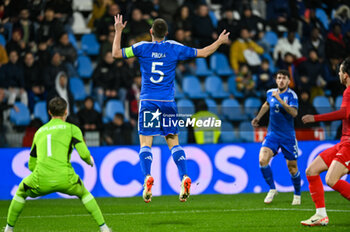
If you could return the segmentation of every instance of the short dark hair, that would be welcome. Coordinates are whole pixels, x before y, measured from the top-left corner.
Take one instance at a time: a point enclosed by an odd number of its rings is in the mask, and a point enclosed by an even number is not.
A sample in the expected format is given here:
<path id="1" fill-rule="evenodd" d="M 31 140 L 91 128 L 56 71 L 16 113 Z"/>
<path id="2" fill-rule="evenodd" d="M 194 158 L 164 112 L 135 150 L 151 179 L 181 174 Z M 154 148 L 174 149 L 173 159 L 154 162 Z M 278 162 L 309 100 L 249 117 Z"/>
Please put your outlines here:
<path id="1" fill-rule="evenodd" d="M 113 116 L 116 118 L 118 118 L 122 120 L 123 122 L 124 120 L 124 115 L 120 113 L 117 113 Z"/>
<path id="2" fill-rule="evenodd" d="M 280 74 L 284 76 L 287 76 L 290 80 L 290 75 L 288 71 L 283 69 L 279 70 L 278 70 L 275 75 L 275 78 L 277 78 L 277 75 Z"/>
<path id="3" fill-rule="evenodd" d="M 55 97 L 49 101 L 49 105 L 48 107 L 49 111 L 52 115 L 53 116 L 63 116 L 67 108 L 67 101 L 60 97 Z"/>
<path id="4" fill-rule="evenodd" d="M 347 73 L 350 77 L 350 57 L 348 57 L 341 63 L 342 65 L 342 70 L 340 70 L 344 73 Z"/>
<path id="5" fill-rule="evenodd" d="M 152 29 L 154 37 L 159 38 L 164 38 L 166 34 L 168 31 L 168 26 L 165 20 L 161 19 L 162 18 L 157 18 L 154 22 L 152 26 Z"/>

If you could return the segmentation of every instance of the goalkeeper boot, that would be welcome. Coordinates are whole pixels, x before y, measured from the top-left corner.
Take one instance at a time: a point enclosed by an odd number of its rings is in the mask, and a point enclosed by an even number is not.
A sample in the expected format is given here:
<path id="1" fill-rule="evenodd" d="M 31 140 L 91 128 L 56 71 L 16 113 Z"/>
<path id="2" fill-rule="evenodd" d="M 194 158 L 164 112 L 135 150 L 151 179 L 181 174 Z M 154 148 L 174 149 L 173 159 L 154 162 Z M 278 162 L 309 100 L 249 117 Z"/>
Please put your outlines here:
<path id="1" fill-rule="evenodd" d="M 304 221 L 301 221 L 301 224 L 307 226 L 325 226 L 327 225 L 329 221 L 328 216 L 324 216 L 317 214 L 314 215 L 310 218 Z"/>
<path id="2" fill-rule="evenodd" d="M 187 201 L 187 198 L 189 198 L 190 192 L 191 183 L 191 179 L 187 176 L 184 176 L 182 180 L 181 186 L 181 190 L 180 192 L 179 199 L 182 203 L 183 202 Z"/>
<path id="3" fill-rule="evenodd" d="M 292 203 L 292 205 L 301 205 L 301 196 L 299 195 L 294 195 Z"/>
<path id="4" fill-rule="evenodd" d="M 8 225 L 9 224 L 7 224 L 4 230 L 4 232 L 13 232 L 13 227 Z"/>
<path id="5" fill-rule="evenodd" d="M 112 232 L 112 231 L 106 224 L 102 224 L 104 225 L 100 226 L 100 232 Z"/>
<path id="6" fill-rule="evenodd" d="M 274 198 L 278 193 L 276 189 L 270 189 L 267 195 L 264 200 L 264 203 L 268 204 L 272 202 Z"/>
<path id="7" fill-rule="evenodd" d="M 144 187 L 143 194 L 143 198 L 145 202 L 145 203 L 149 203 L 151 201 L 152 195 L 152 191 L 151 191 L 154 181 L 153 177 L 149 175 L 147 176 L 146 176 L 143 187 Z"/>

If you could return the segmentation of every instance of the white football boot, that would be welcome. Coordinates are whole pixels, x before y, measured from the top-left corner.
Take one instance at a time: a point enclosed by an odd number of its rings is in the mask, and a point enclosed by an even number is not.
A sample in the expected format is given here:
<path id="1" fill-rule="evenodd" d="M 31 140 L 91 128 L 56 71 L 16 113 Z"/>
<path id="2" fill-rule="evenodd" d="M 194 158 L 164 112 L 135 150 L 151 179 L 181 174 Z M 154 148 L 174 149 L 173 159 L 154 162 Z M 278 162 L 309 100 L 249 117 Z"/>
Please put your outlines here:
<path id="1" fill-rule="evenodd" d="M 264 200 L 264 203 L 268 204 L 272 202 L 274 198 L 278 193 L 276 189 L 270 189 L 267 195 Z"/>

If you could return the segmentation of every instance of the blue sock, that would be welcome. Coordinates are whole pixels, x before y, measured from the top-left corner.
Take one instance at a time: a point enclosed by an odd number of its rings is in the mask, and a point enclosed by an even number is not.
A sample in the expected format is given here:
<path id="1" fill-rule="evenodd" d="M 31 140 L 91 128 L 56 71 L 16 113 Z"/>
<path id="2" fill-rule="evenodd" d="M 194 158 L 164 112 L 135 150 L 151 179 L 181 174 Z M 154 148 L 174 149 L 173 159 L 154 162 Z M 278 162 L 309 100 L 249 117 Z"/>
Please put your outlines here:
<path id="1" fill-rule="evenodd" d="M 139 154 L 141 169 L 144 176 L 150 175 L 151 170 L 151 166 L 153 159 L 152 153 L 151 152 L 151 148 L 147 146 L 145 146 L 141 148 Z"/>
<path id="2" fill-rule="evenodd" d="M 300 173 L 299 170 L 296 174 L 291 176 L 292 181 L 295 191 L 295 195 L 299 195 L 300 197 L 301 193 L 300 191 L 301 187 L 301 180 Z"/>
<path id="3" fill-rule="evenodd" d="M 178 146 L 174 146 L 171 150 L 171 153 L 173 157 L 174 161 L 178 168 L 181 179 L 182 179 L 184 175 L 187 175 L 186 157 L 185 153 L 181 146 L 177 145 Z"/>
<path id="4" fill-rule="evenodd" d="M 268 165 L 264 166 L 260 166 L 260 169 L 266 182 L 270 187 L 270 189 L 276 189 L 273 177 L 272 171 L 270 166 Z"/>

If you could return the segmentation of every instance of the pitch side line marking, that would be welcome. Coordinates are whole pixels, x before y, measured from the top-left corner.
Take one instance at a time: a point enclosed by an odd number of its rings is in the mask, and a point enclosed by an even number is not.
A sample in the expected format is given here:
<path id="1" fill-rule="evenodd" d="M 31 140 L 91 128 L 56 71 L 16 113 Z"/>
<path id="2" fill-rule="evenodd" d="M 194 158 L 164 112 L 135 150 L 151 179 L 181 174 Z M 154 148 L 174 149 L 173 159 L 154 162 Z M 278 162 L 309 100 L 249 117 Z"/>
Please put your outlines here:
<path id="1" fill-rule="evenodd" d="M 139 215 L 148 215 L 167 214 L 171 214 L 198 213 L 211 213 L 222 212 L 237 212 L 258 211 L 315 211 L 315 209 L 306 209 L 274 208 L 263 208 L 259 209 L 238 209 L 206 210 L 201 210 L 169 211 L 163 211 L 141 212 L 119 213 L 103 213 L 104 216 L 118 216 Z M 20 218 L 32 219 L 33 218 L 56 218 L 77 217 L 83 217 L 90 216 L 90 214 L 72 214 L 68 215 L 47 215 L 39 216 L 41 215 L 29 216 L 20 216 Z M 344 213 L 350 213 L 350 210 L 345 210 L 327 209 L 327 212 Z M 6 219 L 6 217 L 0 217 L 2 219 Z"/>

